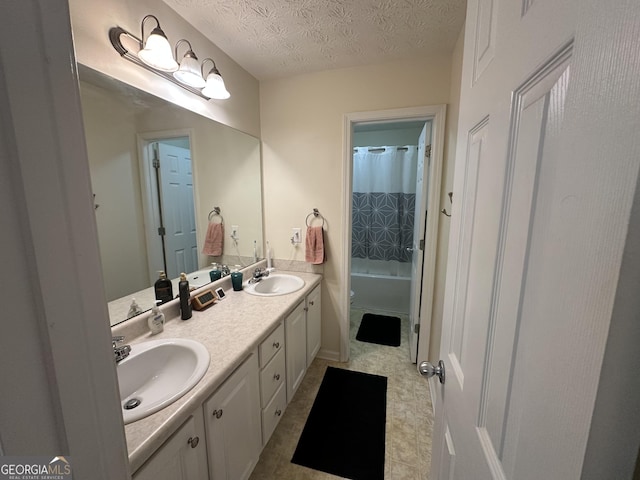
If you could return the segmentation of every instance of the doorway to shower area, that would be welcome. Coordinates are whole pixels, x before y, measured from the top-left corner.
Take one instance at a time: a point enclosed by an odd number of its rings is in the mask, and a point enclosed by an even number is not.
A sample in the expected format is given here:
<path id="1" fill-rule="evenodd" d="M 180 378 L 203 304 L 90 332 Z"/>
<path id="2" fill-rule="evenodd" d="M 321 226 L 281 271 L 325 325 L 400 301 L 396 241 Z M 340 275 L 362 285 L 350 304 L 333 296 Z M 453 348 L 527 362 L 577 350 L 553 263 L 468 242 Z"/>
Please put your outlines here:
<path id="1" fill-rule="evenodd" d="M 431 139 L 432 120 L 412 120 L 387 122 L 355 123 L 352 135 L 353 155 L 351 245 L 351 323 L 352 337 L 358 342 L 356 335 L 362 321 L 375 322 L 375 330 L 392 331 L 400 324 L 400 345 L 412 362 L 416 362 L 418 339 L 418 314 L 420 307 L 420 292 L 422 287 L 423 253 L 426 223 Z"/>

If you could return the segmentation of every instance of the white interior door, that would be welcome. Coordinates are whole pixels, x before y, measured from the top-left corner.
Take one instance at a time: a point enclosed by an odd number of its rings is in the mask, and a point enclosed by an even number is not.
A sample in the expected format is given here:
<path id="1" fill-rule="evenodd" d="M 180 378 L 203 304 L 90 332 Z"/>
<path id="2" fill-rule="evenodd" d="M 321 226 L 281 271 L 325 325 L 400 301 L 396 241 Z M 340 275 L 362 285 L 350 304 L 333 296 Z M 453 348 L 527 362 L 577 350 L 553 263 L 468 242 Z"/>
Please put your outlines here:
<path id="1" fill-rule="evenodd" d="M 165 230 L 165 249 L 167 274 L 168 278 L 176 278 L 182 272 L 190 273 L 198 269 L 198 256 L 194 207 L 192 162 L 189 149 L 163 143 L 158 144 L 160 166 L 162 213 Z"/>
<path id="2" fill-rule="evenodd" d="M 409 337 L 411 361 L 415 363 L 417 359 L 417 353 L 419 333 L 417 327 L 420 323 L 420 312 L 424 250 L 419 246 L 425 240 L 425 227 L 427 218 L 429 178 L 430 170 L 429 166 L 430 158 L 425 156 L 427 139 L 430 134 L 430 123 L 425 123 L 418 140 L 418 155 L 416 177 L 416 189 L 411 269 L 410 312 L 410 326 Z"/>
<path id="3" fill-rule="evenodd" d="M 637 33 L 640 29 L 640 14 L 637 2 L 530 0 L 516 1 L 468 0 L 458 143 L 441 354 L 447 372 L 445 385 L 434 382 L 436 415 L 431 479 L 527 479 L 564 480 L 581 478 L 615 295 L 639 165 L 637 149 L 634 155 L 631 123 L 639 124 L 637 106 L 640 95 L 637 78 Z"/>

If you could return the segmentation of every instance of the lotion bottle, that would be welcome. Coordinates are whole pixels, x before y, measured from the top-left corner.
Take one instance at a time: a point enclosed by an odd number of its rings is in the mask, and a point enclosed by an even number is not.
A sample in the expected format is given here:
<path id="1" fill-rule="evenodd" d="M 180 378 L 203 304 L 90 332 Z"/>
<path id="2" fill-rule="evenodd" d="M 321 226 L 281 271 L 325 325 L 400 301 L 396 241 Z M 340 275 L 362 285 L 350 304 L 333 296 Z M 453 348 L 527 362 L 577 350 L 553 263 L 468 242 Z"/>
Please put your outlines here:
<path id="1" fill-rule="evenodd" d="M 148 325 L 152 335 L 158 334 L 163 331 L 164 327 L 165 318 L 164 314 L 160 311 L 159 306 L 162 302 L 161 300 L 156 300 L 155 304 L 152 308 L 151 314 L 148 319 Z"/>
<path id="2" fill-rule="evenodd" d="M 222 275 L 221 269 L 220 271 L 217 263 L 212 263 L 212 265 L 213 269 L 209 272 L 210 278 L 212 282 L 220 279 Z"/>
<path id="3" fill-rule="evenodd" d="M 192 316 L 192 309 L 190 301 L 190 293 L 189 284 L 185 273 L 180 273 L 180 280 L 178 286 L 180 302 L 181 319 L 184 320 L 190 319 Z"/>
<path id="4" fill-rule="evenodd" d="M 240 265 L 236 265 L 233 272 L 232 271 L 231 276 L 232 286 L 234 291 L 240 291 L 243 289 L 242 284 L 243 280 L 243 276 L 242 272 L 239 271 L 240 267 Z"/>
<path id="5" fill-rule="evenodd" d="M 159 271 L 159 276 L 158 280 L 154 283 L 155 298 L 161 302 L 159 303 L 165 303 L 173 299 L 173 288 L 171 280 L 167 279 L 167 277 L 164 271 Z"/>

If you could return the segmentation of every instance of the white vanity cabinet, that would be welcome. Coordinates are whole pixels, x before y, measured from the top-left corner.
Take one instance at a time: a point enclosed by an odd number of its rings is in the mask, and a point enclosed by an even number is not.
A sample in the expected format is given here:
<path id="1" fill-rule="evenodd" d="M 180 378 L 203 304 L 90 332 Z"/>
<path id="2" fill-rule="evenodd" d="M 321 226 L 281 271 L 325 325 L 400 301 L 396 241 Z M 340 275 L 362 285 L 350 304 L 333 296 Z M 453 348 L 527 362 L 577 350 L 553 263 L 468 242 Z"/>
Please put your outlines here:
<path id="1" fill-rule="evenodd" d="M 290 402 L 302 381 L 307 369 L 319 351 L 321 342 L 321 286 L 317 285 L 298 305 L 285 319 L 286 342 L 287 392 L 287 400 Z"/>
<path id="2" fill-rule="evenodd" d="M 133 480 L 205 480 L 209 478 L 208 472 L 204 424 L 202 414 L 202 409 L 198 408 L 189 418 L 153 455 L 143 466 L 139 468 L 133 476 Z"/>
<path id="3" fill-rule="evenodd" d="M 306 298 L 306 337 L 307 345 L 306 350 L 307 354 L 307 368 L 308 368 L 320 349 L 321 345 L 321 285 L 317 285 Z"/>
<path id="4" fill-rule="evenodd" d="M 306 321 L 305 300 L 302 300 L 295 308 L 285 319 L 286 357 L 287 383 L 287 401 L 290 402 L 302 381 L 306 372 L 307 364 L 306 350 L 307 346 L 306 333 Z"/>
<path id="5" fill-rule="evenodd" d="M 248 478 L 256 465 L 262 448 L 261 439 L 259 376 L 258 354 L 256 351 L 240 366 L 204 404 L 204 412 L 210 480 L 243 480 Z"/>
<path id="6" fill-rule="evenodd" d="M 260 355 L 260 379 L 262 434 L 262 445 L 266 445 L 283 414 L 287 404 L 286 390 L 285 333 L 284 323 L 280 324 L 259 346 Z"/>

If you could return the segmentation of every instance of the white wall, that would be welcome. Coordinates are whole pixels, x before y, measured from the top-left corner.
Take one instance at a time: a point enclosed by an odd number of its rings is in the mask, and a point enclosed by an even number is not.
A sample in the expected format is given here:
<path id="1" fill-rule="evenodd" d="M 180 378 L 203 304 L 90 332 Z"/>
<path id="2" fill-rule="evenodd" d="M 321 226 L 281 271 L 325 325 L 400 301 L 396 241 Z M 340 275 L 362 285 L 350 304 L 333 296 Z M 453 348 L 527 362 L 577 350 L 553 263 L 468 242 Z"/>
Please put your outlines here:
<path id="1" fill-rule="evenodd" d="M 258 81 L 183 19 L 173 10 L 160 0 L 69 0 L 77 61 L 89 67 L 210 118 L 255 136 L 260 137 L 259 96 Z M 108 32 L 111 27 L 119 26 L 140 37 L 140 22 L 146 14 L 153 14 L 157 16 L 164 31 L 173 46 L 181 38 L 188 38 L 200 60 L 210 57 L 215 61 L 224 78 L 232 98 L 225 100 L 205 100 L 120 57 L 109 41 Z M 154 21 L 147 21 L 153 29 Z"/>
<path id="2" fill-rule="evenodd" d="M 451 203 L 448 195 L 453 189 L 454 166 L 456 151 L 456 144 L 458 132 L 458 123 L 464 39 L 464 25 L 457 40 L 452 59 L 450 82 L 451 90 L 449 106 L 447 112 L 447 121 L 442 179 L 442 184 L 440 204 L 450 215 L 451 211 Z M 439 360 L 444 298 L 444 292 L 446 281 L 446 272 L 448 253 L 450 219 L 441 213 L 437 213 L 441 216 L 439 223 L 436 271 L 434 282 L 434 295 L 432 312 L 429 354 L 429 361 L 436 364 Z"/>
<path id="3" fill-rule="evenodd" d="M 344 248 L 342 225 L 346 210 L 342 200 L 342 135 L 343 117 L 345 113 L 448 103 L 450 87 L 451 59 L 449 55 L 430 58 L 414 58 L 391 63 L 333 70 L 264 82 L 260 86 L 264 178 L 265 192 L 264 196 L 266 240 L 270 241 L 276 259 L 304 260 L 304 248 L 292 251 L 290 241 L 291 227 L 304 227 L 305 218 L 316 206 L 326 219 L 325 236 L 327 259 L 324 269 L 322 308 L 323 350 L 325 354 L 338 355 L 340 348 L 340 301 L 343 273 L 348 266 L 341 263 Z"/>
<path id="4" fill-rule="evenodd" d="M 149 287 L 150 283 L 147 262 L 143 212 L 140 191 L 140 175 L 136 134 L 136 111 L 132 104 L 98 87 L 82 82 L 81 87 L 83 116 L 93 192 L 99 208 L 95 211 L 107 301 L 111 301 Z"/>
<path id="5" fill-rule="evenodd" d="M 354 147 L 365 146 L 394 146 L 417 145 L 422 127 L 416 127 L 412 128 L 398 128 L 370 131 L 354 132 L 352 139 Z"/>

